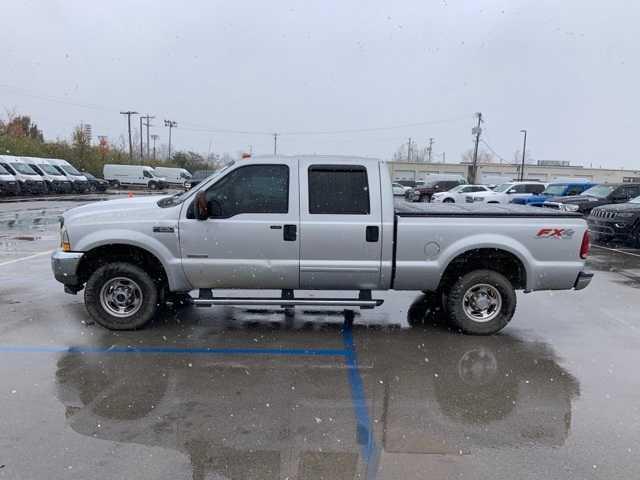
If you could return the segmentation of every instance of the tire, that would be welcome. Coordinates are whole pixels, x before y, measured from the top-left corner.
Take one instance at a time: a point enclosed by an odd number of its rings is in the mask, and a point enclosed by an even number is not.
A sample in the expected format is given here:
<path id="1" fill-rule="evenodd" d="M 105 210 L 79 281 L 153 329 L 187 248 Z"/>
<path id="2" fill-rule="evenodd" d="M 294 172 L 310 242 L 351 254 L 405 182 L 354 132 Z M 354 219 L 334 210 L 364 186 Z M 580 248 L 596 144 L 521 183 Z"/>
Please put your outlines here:
<path id="1" fill-rule="evenodd" d="M 457 280 L 451 288 L 446 302 L 449 320 L 452 326 L 456 327 L 466 334 L 479 335 L 493 335 L 505 327 L 513 317 L 517 302 L 514 288 L 508 279 L 500 273 L 490 270 L 476 270 L 466 274 Z M 474 297 L 481 302 L 474 311 L 473 301 Z"/>
<path id="2" fill-rule="evenodd" d="M 141 328 L 151 320 L 158 310 L 159 298 L 159 291 L 158 287 L 149 274 L 139 267 L 130 263 L 122 262 L 114 262 L 101 266 L 90 277 L 86 284 L 84 298 L 86 307 L 90 315 L 97 323 L 110 330 L 131 330 Z M 119 306 L 123 309 L 121 317 L 113 314 Z"/>
<path id="3" fill-rule="evenodd" d="M 148 188 L 151 190 L 156 190 L 158 189 L 158 185 L 157 183 L 153 181 L 148 183 Z"/>
<path id="4" fill-rule="evenodd" d="M 120 189 L 121 187 L 121 185 L 119 181 L 118 180 L 114 180 L 112 183 L 113 188 L 116 189 Z"/>
<path id="5" fill-rule="evenodd" d="M 455 200 L 451 198 L 445 198 L 443 201 L 443 203 L 455 203 Z"/>

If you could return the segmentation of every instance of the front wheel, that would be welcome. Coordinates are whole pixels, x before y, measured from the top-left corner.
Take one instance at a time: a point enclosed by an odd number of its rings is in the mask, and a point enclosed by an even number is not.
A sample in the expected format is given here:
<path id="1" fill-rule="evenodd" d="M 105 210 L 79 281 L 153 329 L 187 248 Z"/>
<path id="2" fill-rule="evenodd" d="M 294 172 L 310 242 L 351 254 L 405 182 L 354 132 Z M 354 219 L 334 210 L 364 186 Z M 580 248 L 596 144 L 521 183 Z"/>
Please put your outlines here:
<path id="1" fill-rule="evenodd" d="M 443 201 L 443 203 L 455 203 L 454 199 L 452 198 L 445 198 Z"/>
<path id="2" fill-rule="evenodd" d="M 85 290 L 85 305 L 92 318 L 99 324 L 106 328 L 113 330 L 129 330 L 141 328 L 151 320 L 158 310 L 159 298 L 159 289 L 150 276 L 141 268 L 133 264 L 122 262 L 114 262 L 102 266 L 93 273 L 87 282 Z"/>
<path id="3" fill-rule="evenodd" d="M 148 187 L 151 190 L 157 190 L 158 188 L 158 184 L 155 182 L 149 182 Z"/>
<path id="4" fill-rule="evenodd" d="M 516 304 L 516 293 L 510 281 L 500 273 L 490 270 L 475 270 L 461 277 L 453 284 L 447 299 L 447 309 L 450 322 L 466 334 L 481 335 L 490 335 L 496 333 L 506 326 L 514 315 Z"/>

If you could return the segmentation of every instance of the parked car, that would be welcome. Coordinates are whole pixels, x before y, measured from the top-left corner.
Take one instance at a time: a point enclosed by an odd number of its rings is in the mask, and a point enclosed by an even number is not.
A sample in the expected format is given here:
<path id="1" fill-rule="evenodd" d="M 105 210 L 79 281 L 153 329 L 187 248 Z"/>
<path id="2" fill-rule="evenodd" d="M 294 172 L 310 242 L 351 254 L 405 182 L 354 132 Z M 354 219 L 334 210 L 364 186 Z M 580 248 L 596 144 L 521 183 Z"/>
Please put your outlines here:
<path id="1" fill-rule="evenodd" d="M 165 178 L 165 179 L 169 185 L 182 187 L 187 188 L 187 187 L 192 176 L 190 172 L 185 169 L 181 168 L 161 167 L 155 167 L 154 171 L 156 175 Z"/>
<path id="2" fill-rule="evenodd" d="M 156 314 L 165 295 L 182 297 L 197 288 L 201 296 L 191 301 L 199 306 L 224 305 L 332 306 L 372 308 L 383 302 L 371 297 L 374 290 L 419 290 L 431 292 L 455 327 L 471 334 L 493 334 L 507 325 L 515 312 L 517 291 L 582 289 L 588 285 L 593 274 L 583 271 L 589 245 L 587 223 L 580 215 L 514 205 L 500 206 L 456 205 L 455 213 L 441 205 L 394 204 L 388 167 L 375 159 L 312 156 L 255 158 L 229 165 L 191 190 L 174 195 L 131 198 L 89 204 L 65 211 L 61 221 L 61 248 L 52 255 L 52 266 L 55 277 L 70 294 L 85 289 L 84 298 L 89 314 L 101 325 L 115 330 L 141 328 Z M 278 297 L 237 297 L 213 296 L 212 289 L 281 289 Z M 295 297 L 294 290 L 340 290 L 360 292 L 353 298 Z"/>
<path id="3" fill-rule="evenodd" d="M 199 184 L 202 181 L 217 172 L 216 170 L 197 170 L 192 176 L 188 183 L 189 188 L 192 188 Z"/>
<path id="4" fill-rule="evenodd" d="M 108 181 L 114 188 L 119 188 L 122 186 L 143 186 L 151 190 L 165 189 L 168 185 L 166 178 L 157 175 L 152 167 L 139 165 L 106 164 L 103 168 L 103 173 L 104 179 Z"/>
<path id="5" fill-rule="evenodd" d="M 417 186 L 407 193 L 406 196 L 409 201 L 418 202 L 426 201 L 430 202 L 433 194 L 440 192 L 445 192 L 458 185 L 467 184 L 467 182 L 464 178 L 457 176 L 438 176 L 432 179 L 427 178 L 422 186 Z"/>
<path id="6" fill-rule="evenodd" d="M 540 194 L 546 189 L 546 184 L 532 181 L 525 181 L 521 182 L 508 182 L 498 186 L 494 189 L 483 192 L 479 192 L 472 195 L 473 202 L 484 202 L 488 204 L 506 204 L 517 198 L 527 197 Z"/>
<path id="7" fill-rule="evenodd" d="M 48 159 L 48 163 L 54 166 L 54 168 L 69 179 L 72 183 L 73 191 L 77 193 L 84 193 L 89 190 L 89 183 L 87 178 L 72 165 L 68 161 L 61 159 Z"/>
<path id="8" fill-rule="evenodd" d="M 468 195 L 479 192 L 491 191 L 486 185 L 459 185 L 446 192 L 433 193 L 431 201 L 437 203 L 460 203 L 471 202 L 474 200 Z M 470 200 L 466 200 L 468 196 Z"/>
<path id="9" fill-rule="evenodd" d="M 557 197 L 551 200 L 544 202 L 543 207 L 579 213 L 587 216 L 593 208 L 609 204 L 617 204 L 624 203 L 640 195 L 640 183 L 605 183 L 590 188 L 584 191 L 581 195 L 573 196 Z"/>
<path id="10" fill-rule="evenodd" d="M 0 156 L 0 163 L 18 182 L 20 189 L 20 193 L 25 194 L 41 194 L 46 192 L 46 186 L 44 180 L 30 166 L 23 162 L 20 158 L 11 156 Z"/>
<path id="11" fill-rule="evenodd" d="M 554 197 L 571 196 L 579 195 L 586 190 L 598 184 L 590 181 L 569 181 L 567 182 L 556 182 L 550 183 L 542 193 L 538 195 L 534 195 L 519 197 L 512 199 L 511 203 L 541 207 L 545 201 L 554 201 Z"/>
<path id="12" fill-rule="evenodd" d="M 640 196 L 626 203 L 612 204 L 596 207 L 592 209 L 587 219 L 590 231 L 596 240 L 607 241 L 618 241 L 629 244 L 636 248 L 640 248 Z"/>
<path id="13" fill-rule="evenodd" d="M 15 176 L 12 174 L 0 163 L 0 195 L 6 196 L 7 195 L 18 195 L 20 192 L 20 188 L 18 180 L 16 180 Z"/>
<path id="14" fill-rule="evenodd" d="M 89 191 L 94 192 L 105 192 L 109 186 L 109 182 L 102 178 L 96 177 L 90 173 L 84 171 L 83 174 L 87 179 L 89 183 Z"/>
<path id="15" fill-rule="evenodd" d="M 393 184 L 392 182 L 393 195 L 396 196 L 404 196 L 405 194 L 411 187 L 405 186 L 399 183 L 395 182 Z"/>
<path id="16" fill-rule="evenodd" d="M 48 163 L 46 159 L 33 157 L 21 157 L 21 159 L 33 169 L 45 182 L 46 192 L 51 193 L 68 193 L 72 191 L 72 182 L 67 177 L 62 174 L 52 165 Z"/>

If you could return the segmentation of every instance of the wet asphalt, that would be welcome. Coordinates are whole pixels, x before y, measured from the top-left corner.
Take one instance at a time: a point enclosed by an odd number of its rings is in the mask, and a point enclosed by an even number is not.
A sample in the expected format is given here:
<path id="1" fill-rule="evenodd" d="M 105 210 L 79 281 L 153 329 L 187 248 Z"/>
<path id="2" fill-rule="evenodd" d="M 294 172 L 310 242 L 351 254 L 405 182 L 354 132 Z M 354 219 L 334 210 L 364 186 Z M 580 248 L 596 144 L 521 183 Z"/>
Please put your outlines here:
<path id="1" fill-rule="evenodd" d="M 278 308 L 229 307 L 165 309 L 155 323 L 141 331 L 112 333 L 92 323 L 82 303 L 82 295 L 67 295 L 51 275 L 48 252 L 57 246 L 56 215 L 79 203 L 50 201 L 0 204 L 0 478 L 21 479 L 335 479 L 460 478 L 483 479 L 630 479 L 640 477 L 640 252 L 629 249 L 594 248 L 588 264 L 598 274 L 585 291 L 518 294 L 518 310 L 511 324 L 499 336 L 475 337 L 460 335 L 435 322 L 411 327 L 426 309 L 420 292 L 381 292 L 374 295 L 386 301 L 380 309 L 346 312 L 337 309 L 297 308 L 291 317 Z"/>

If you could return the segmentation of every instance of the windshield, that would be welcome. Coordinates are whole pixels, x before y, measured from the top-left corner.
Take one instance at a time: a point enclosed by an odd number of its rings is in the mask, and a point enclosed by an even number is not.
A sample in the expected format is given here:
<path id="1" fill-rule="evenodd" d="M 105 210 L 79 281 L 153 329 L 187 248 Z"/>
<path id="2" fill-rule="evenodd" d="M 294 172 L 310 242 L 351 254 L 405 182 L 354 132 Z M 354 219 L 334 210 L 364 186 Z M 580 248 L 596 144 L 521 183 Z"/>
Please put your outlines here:
<path id="1" fill-rule="evenodd" d="M 37 175 L 37 173 L 28 165 L 20 163 L 11 163 L 11 164 L 16 171 L 22 174 L 27 175 Z"/>
<path id="2" fill-rule="evenodd" d="M 493 191 L 498 192 L 504 192 L 506 191 L 513 186 L 513 183 L 504 183 L 495 188 Z"/>
<path id="3" fill-rule="evenodd" d="M 542 195 L 551 196 L 558 196 L 563 195 L 566 189 L 567 185 L 565 184 L 557 184 L 553 185 L 549 185 L 542 193 Z"/>
<path id="4" fill-rule="evenodd" d="M 618 187 L 614 185 L 598 185 L 585 190 L 582 195 L 595 197 L 598 198 L 605 198 Z"/>
<path id="5" fill-rule="evenodd" d="M 83 174 L 73 167 L 74 166 L 68 165 L 61 165 L 62 169 L 69 174 L 75 176 L 82 176 Z"/>
<path id="6" fill-rule="evenodd" d="M 449 193 L 456 193 L 463 189 L 467 185 L 459 185 L 454 187 L 449 190 Z"/>
<path id="7" fill-rule="evenodd" d="M 55 175 L 59 176 L 60 174 L 52 165 L 46 164 L 39 164 L 38 166 L 41 170 L 47 174 L 51 175 Z"/>
<path id="8" fill-rule="evenodd" d="M 640 196 L 634 198 L 628 203 L 640 203 Z"/>

